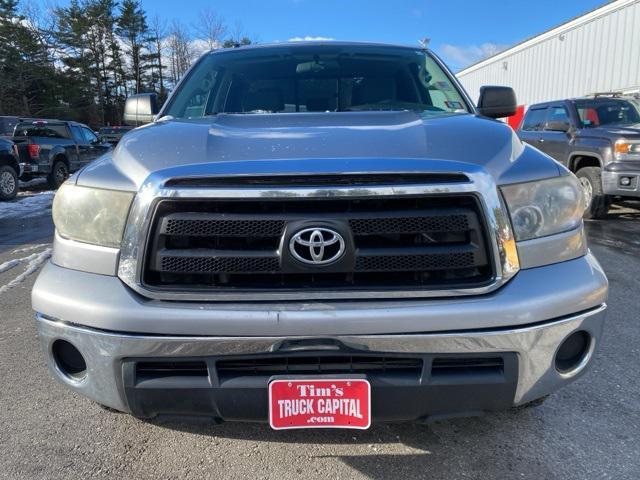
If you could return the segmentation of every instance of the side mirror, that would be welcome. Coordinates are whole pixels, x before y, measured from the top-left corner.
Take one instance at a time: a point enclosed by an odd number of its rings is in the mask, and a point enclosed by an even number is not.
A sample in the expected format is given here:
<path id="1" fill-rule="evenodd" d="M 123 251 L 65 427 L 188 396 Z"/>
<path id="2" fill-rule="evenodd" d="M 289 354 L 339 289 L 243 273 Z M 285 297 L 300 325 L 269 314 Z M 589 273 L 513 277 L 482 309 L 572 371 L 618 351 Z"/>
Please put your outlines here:
<path id="1" fill-rule="evenodd" d="M 512 116 L 517 112 L 517 102 L 515 93 L 513 89 L 509 87 L 497 86 L 483 86 L 480 90 L 480 94 L 478 102 L 478 110 L 481 115 L 492 118 L 500 118 Z"/>
<path id="2" fill-rule="evenodd" d="M 544 126 L 544 130 L 550 131 L 567 132 L 571 129 L 571 125 L 568 122 L 555 120 L 551 120 L 546 122 Z"/>
<path id="3" fill-rule="evenodd" d="M 128 125 L 137 126 L 153 122 L 154 116 L 159 112 L 157 99 L 157 95 L 154 93 L 145 93 L 131 96 L 126 99 L 124 110 L 124 123 Z"/>

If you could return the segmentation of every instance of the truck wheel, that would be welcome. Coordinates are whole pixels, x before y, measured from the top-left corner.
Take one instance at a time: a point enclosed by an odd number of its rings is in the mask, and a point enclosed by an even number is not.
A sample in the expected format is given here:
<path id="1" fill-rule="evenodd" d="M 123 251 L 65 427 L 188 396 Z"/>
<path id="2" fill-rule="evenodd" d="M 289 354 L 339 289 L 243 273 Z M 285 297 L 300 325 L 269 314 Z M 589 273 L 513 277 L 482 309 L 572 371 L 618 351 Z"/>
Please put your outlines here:
<path id="1" fill-rule="evenodd" d="M 51 172 L 47 177 L 48 183 L 51 188 L 56 189 L 60 187 L 69 176 L 69 171 L 67 166 L 64 161 L 59 160 L 54 162 Z"/>
<path id="2" fill-rule="evenodd" d="M 606 218 L 609 208 L 611 204 L 611 200 L 609 196 L 604 194 L 602 185 L 601 170 L 599 167 L 585 167 L 578 170 L 576 174 L 583 188 L 585 195 L 585 202 L 587 206 L 584 214 L 584 218 L 589 219 L 601 219 Z"/>
<path id="3" fill-rule="evenodd" d="M 0 167 L 0 200 L 6 201 L 7 200 L 11 200 L 16 197 L 19 188 L 18 177 L 17 173 L 11 166 L 5 165 Z"/>

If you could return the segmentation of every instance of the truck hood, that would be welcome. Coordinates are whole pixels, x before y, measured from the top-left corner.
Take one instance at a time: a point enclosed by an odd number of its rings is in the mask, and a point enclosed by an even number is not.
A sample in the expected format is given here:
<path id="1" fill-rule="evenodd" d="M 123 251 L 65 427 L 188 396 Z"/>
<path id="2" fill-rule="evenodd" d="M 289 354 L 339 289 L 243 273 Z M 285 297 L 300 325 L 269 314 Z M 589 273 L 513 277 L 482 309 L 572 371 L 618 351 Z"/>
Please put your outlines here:
<path id="1" fill-rule="evenodd" d="M 590 129 L 587 129 L 587 132 L 598 133 L 602 133 L 611 138 L 616 138 L 621 137 L 631 139 L 640 139 L 640 124 L 633 125 L 612 125 L 602 126 Z"/>
<path id="2" fill-rule="evenodd" d="M 78 184 L 106 188 L 137 190 L 152 173 L 161 173 L 166 176 L 197 176 L 298 174 L 303 175 L 336 173 L 341 174 L 369 172 L 468 172 L 483 171 L 491 175 L 501 184 L 558 176 L 559 168 L 553 160 L 522 144 L 511 128 L 504 123 L 468 114 L 456 114 L 427 118 L 411 112 L 341 112 L 337 113 L 266 114 L 243 115 L 223 114 L 206 119 L 159 121 L 130 132 L 125 135 L 112 154 L 85 168 L 78 177 Z M 538 157 L 535 162 L 525 160 L 532 155 Z"/>

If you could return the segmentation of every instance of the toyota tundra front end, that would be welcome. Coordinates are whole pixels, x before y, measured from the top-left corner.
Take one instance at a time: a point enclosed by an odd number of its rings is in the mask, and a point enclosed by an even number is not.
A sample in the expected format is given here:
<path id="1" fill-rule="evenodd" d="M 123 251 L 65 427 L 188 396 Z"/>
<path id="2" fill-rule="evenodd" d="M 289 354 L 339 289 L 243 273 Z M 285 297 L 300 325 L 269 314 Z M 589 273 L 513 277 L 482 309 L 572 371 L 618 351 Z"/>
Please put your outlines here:
<path id="1" fill-rule="evenodd" d="M 418 421 L 497 410 L 534 402 L 579 377 L 591 363 L 602 334 L 608 286 L 604 272 L 587 247 L 582 220 L 584 201 L 580 184 L 572 174 L 545 155 L 522 143 L 508 126 L 489 117 L 504 117 L 512 106 L 509 88 L 488 87 L 475 108 L 449 70 L 430 52 L 417 48 L 345 43 L 301 43 L 222 50 L 202 56 L 157 114 L 148 95 L 127 100 L 126 114 L 131 122 L 154 121 L 127 134 L 113 151 L 68 180 L 56 195 L 53 210 L 56 232 L 52 260 L 42 271 L 32 291 L 37 327 L 52 373 L 70 388 L 103 405 L 142 417 L 161 415 L 200 415 L 218 420 L 270 422 L 272 428 L 366 428 L 374 421 Z"/>

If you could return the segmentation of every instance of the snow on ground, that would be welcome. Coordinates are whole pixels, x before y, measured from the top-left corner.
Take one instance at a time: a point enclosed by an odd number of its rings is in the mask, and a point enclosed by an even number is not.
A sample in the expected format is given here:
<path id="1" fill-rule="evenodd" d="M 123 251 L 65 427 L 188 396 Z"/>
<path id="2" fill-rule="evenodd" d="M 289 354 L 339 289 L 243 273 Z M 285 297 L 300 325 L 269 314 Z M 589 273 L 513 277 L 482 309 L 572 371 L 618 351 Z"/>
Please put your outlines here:
<path id="1" fill-rule="evenodd" d="M 39 178 L 28 182 L 20 182 L 20 190 L 16 199 L 6 202 L 0 202 L 0 229 L 3 224 L 3 220 L 34 218 L 51 214 L 52 203 L 55 192 L 47 189 L 46 179 Z M 24 282 L 24 280 L 35 272 L 50 258 L 52 252 L 51 243 L 43 243 L 39 244 L 27 245 L 14 249 L 8 256 L 18 256 L 0 263 L 0 294 Z"/>
<path id="2" fill-rule="evenodd" d="M 41 249 L 41 248 L 49 246 L 51 244 L 45 243 L 43 244 L 39 244 L 29 245 L 29 246 L 16 249 L 11 252 L 13 254 L 19 253 L 28 252 L 35 250 Z M 1 271 L 0 271 L 1 274 L 3 272 Z"/>
<path id="3" fill-rule="evenodd" d="M 55 191 L 43 191 L 34 193 L 30 191 L 27 195 L 26 192 L 20 192 L 17 198 L 12 201 L 4 202 L 0 202 L 0 219 L 23 218 L 32 218 L 44 215 L 50 215 L 52 203 Z"/>
<path id="4" fill-rule="evenodd" d="M 6 261 L 0 265 L 0 274 L 2 274 L 20 266 L 24 266 L 24 269 L 15 277 L 5 284 L 0 286 L 0 294 L 1 294 L 22 283 L 29 276 L 39 269 L 38 268 L 50 258 L 53 249 L 47 246 L 50 244 L 41 244 L 39 245 L 34 245 L 32 250 L 39 248 L 46 247 L 42 251 L 31 254 L 27 256 Z M 16 250 L 14 253 L 27 250 L 26 248 Z"/>

